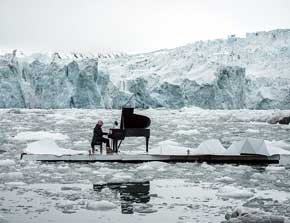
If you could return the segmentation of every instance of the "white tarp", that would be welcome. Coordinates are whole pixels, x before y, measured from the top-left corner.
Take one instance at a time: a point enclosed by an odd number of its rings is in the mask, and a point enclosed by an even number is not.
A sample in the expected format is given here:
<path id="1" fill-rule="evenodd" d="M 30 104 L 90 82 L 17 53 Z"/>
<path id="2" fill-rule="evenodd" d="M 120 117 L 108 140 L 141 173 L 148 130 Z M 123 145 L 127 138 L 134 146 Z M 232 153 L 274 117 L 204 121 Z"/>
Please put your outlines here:
<path id="1" fill-rule="evenodd" d="M 272 155 L 271 154 L 269 150 L 269 149 L 265 143 L 266 142 L 262 139 L 248 138 L 246 138 L 240 141 L 236 142 L 235 142 L 228 148 L 224 154 L 227 155 L 231 155 L 250 154 L 258 154 L 268 156 Z"/>
<path id="2" fill-rule="evenodd" d="M 206 154 L 213 154 L 217 155 L 226 152 L 226 150 L 218 139 L 208 139 L 210 140 L 206 140 L 201 143 L 196 150 L 194 150 L 193 154 L 199 155 Z"/>
<path id="3" fill-rule="evenodd" d="M 27 146 L 23 151 L 24 152 L 30 154 L 48 154 L 60 156 L 63 155 L 67 155 L 84 154 L 88 154 L 88 151 L 79 150 L 65 149 L 58 146 L 54 140 L 50 139 L 43 139 L 38 141 L 30 143 Z"/>

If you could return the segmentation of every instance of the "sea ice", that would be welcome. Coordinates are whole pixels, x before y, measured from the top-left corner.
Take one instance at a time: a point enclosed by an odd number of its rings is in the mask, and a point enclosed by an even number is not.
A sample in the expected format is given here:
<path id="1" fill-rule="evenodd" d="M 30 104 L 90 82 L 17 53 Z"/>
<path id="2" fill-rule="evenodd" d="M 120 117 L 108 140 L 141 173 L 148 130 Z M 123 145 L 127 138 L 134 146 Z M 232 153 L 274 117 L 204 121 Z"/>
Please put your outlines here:
<path id="1" fill-rule="evenodd" d="M 274 171 L 272 172 L 277 171 L 284 171 L 285 169 L 285 167 L 283 166 L 274 166 L 270 165 L 272 166 L 267 166 L 266 169 L 268 171 Z"/>
<path id="2" fill-rule="evenodd" d="M 155 162 L 150 162 L 139 164 L 141 165 L 136 168 L 138 170 L 147 170 L 151 171 L 152 170 L 161 171 L 165 169 L 165 167 L 166 167 L 170 166 L 166 163 L 162 162 L 157 162 L 153 161 Z"/>
<path id="3" fill-rule="evenodd" d="M 227 221 L 223 221 L 222 223 L 253 223 L 289 223 L 289 221 L 283 217 L 272 215 L 271 214 L 256 210 L 255 209 L 243 208 L 240 207 L 240 208 L 235 209 L 232 213 L 228 213 L 225 217 Z"/>
<path id="4" fill-rule="evenodd" d="M 0 179 L 5 181 L 21 179 L 23 178 L 23 174 L 20 172 L 11 172 L 7 173 L 0 173 Z"/>
<path id="5" fill-rule="evenodd" d="M 197 129 L 194 129 L 190 130 L 178 130 L 173 133 L 179 135 L 184 135 L 188 136 L 193 135 L 200 134 L 200 133 Z"/>
<path id="6" fill-rule="evenodd" d="M 79 187 L 75 186 L 65 186 L 61 187 L 61 190 L 66 191 L 68 190 L 69 191 L 79 191 L 83 190 Z"/>
<path id="7" fill-rule="evenodd" d="M 215 179 L 220 182 L 231 183 L 235 181 L 233 178 L 226 176 L 224 177 L 222 177 Z"/>
<path id="8" fill-rule="evenodd" d="M 240 189 L 235 187 L 229 186 L 225 186 L 218 191 L 217 196 L 222 197 L 231 198 L 240 199 L 244 199 L 249 198 L 255 195 L 254 194 L 254 193 L 249 191 L 245 189 Z"/>
<path id="9" fill-rule="evenodd" d="M 108 201 L 102 200 L 100 201 L 94 201 L 94 202 L 92 201 L 88 202 L 86 207 L 88 210 L 92 210 L 105 211 L 113 209 L 117 207 L 114 203 Z"/>
<path id="10" fill-rule="evenodd" d="M 81 167 L 77 169 L 77 172 L 83 173 L 87 173 L 92 172 L 92 169 L 88 167 Z"/>
<path id="11" fill-rule="evenodd" d="M 14 186 L 22 186 L 26 185 L 26 183 L 19 181 L 15 181 L 13 182 L 9 182 L 5 183 L 5 185 Z"/>
<path id="12" fill-rule="evenodd" d="M 119 173 L 115 173 L 112 177 L 110 181 L 111 182 L 127 182 L 131 181 L 133 177 L 132 176 L 132 175 L 128 173 L 118 172 Z"/>
<path id="13" fill-rule="evenodd" d="M 24 141 L 31 140 L 40 140 L 45 139 L 62 140 L 66 140 L 70 138 L 68 136 L 61 133 L 54 133 L 43 131 L 28 131 L 26 132 L 22 132 L 18 133 L 15 137 L 16 140 Z"/>
<path id="14" fill-rule="evenodd" d="M 290 155 L 290 151 L 285 149 L 289 149 L 290 147 L 290 145 L 286 143 L 283 141 L 274 141 L 276 140 L 271 141 L 265 140 L 265 143 L 268 148 L 268 150 L 269 150 L 271 154 L 279 154 Z"/>
<path id="15" fill-rule="evenodd" d="M 9 221 L 7 219 L 0 215 L 0 223 L 8 223 Z"/>
<path id="16" fill-rule="evenodd" d="M 6 159 L 4 160 L 0 160 L 0 166 L 8 166 L 15 165 L 15 161 L 10 159 Z"/>
<path id="17" fill-rule="evenodd" d="M 259 133 L 260 131 L 256 129 L 247 129 L 246 132 L 249 133 Z"/>

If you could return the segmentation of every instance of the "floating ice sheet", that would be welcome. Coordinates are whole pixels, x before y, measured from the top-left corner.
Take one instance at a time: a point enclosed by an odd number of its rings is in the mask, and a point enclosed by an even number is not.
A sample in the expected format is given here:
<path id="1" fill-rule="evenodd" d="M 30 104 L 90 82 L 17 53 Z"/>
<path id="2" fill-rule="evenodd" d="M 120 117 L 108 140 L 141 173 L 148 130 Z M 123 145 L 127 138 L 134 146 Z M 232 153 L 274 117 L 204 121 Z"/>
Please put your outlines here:
<path id="1" fill-rule="evenodd" d="M 60 133 L 55 133 L 43 131 L 29 131 L 25 132 L 21 132 L 16 135 L 15 138 L 17 140 L 25 141 L 26 140 L 37 140 L 46 139 L 61 140 L 65 140 L 69 138 L 68 136 Z"/>

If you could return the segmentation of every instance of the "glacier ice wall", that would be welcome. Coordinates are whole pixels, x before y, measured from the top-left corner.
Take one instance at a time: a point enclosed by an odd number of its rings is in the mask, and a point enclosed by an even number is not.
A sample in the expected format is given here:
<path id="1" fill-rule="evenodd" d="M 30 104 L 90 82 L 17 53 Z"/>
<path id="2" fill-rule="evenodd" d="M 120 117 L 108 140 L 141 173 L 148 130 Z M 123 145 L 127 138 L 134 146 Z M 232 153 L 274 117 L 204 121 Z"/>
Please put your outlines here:
<path id="1" fill-rule="evenodd" d="M 196 106 L 211 109 L 239 109 L 243 108 L 258 109 L 290 109 L 290 30 L 274 30 L 267 32 L 250 33 L 244 38 L 239 38 L 232 35 L 227 39 L 220 39 L 209 41 L 200 41 L 173 49 L 167 49 L 144 54 L 130 55 L 121 54 L 99 55 L 74 53 L 68 54 L 59 53 L 47 54 L 38 53 L 38 54 L 25 55 L 18 51 L 0 55 L 0 108 L 7 108 L 15 107 L 24 108 L 118 108 L 126 103 L 133 93 L 135 98 L 130 103 L 135 106 L 144 108 L 155 107 L 179 108 L 185 106 Z"/>

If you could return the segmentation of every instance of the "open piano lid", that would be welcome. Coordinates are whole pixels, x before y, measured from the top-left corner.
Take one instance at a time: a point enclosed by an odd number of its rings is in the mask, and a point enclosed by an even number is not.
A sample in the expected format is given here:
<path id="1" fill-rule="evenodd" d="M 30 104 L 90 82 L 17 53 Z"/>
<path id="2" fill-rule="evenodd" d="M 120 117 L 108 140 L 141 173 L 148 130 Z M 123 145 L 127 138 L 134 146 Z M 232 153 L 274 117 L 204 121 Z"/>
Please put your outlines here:
<path id="1" fill-rule="evenodd" d="M 122 108 L 121 123 L 120 127 L 122 128 L 120 129 L 135 128 L 146 128 L 150 126 L 151 122 L 150 118 L 146 116 L 135 114 L 134 113 L 134 108 Z"/>

